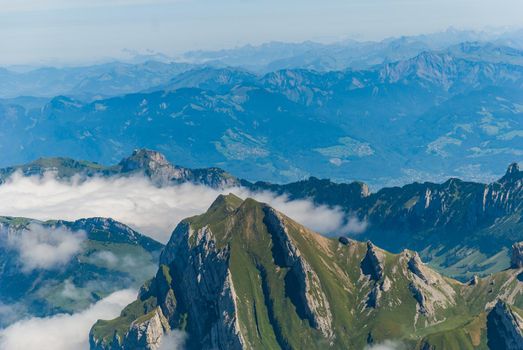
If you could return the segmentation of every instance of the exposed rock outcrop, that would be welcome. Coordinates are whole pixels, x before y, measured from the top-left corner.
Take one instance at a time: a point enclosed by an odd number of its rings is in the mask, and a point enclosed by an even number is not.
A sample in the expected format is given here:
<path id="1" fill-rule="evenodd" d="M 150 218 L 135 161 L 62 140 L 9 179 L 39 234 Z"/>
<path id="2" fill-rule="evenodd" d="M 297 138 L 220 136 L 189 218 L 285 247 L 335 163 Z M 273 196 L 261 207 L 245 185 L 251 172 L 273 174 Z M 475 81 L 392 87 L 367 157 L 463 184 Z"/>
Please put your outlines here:
<path id="1" fill-rule="evenodd" d="M 523 242 L 517 242 L 519 243 L 514 243 L 512 246 L 511 263 L 511 267 L 514 268 L 522 268 L 523 266 Z"/>
<path id="2" fill-rule="evenodd" d="M 384 265 L 383 264 L 383 256 L 378 250 L 372 243 L 373 242 L 367 241 L 367 251 L 365 256 L 361 263 L 361 269 L 364 274 L 370 276 L 371 280 L 377 281 L 381 280 L 383 276 Z"/>
<path id="3" fill-rule="evenodd" d="M 402 252 L 402 259 L 406 265 L 404 273 L 410 282 L 408 287 L 417 304 L 417 308 L 419 312 L 428 318 L 429 323 L 438 322 L 438 311 L 451 307 L 456 304 L 456 291 L 453 287 L 445 278 L 428 267 L 422 261 L 418 254 L 406 250 Z"/>
<path id="4" fill-rule="evenodd" d="M 350 245 L 350 241 L 351 242 L 349 238 L 342 236 L 343 237 L 339 237 L 338 240 L 341 244 L 346 245 Z"/>
<path id="5" fill-rule="evenodd" d="M 523 319 L 515 313 L 511 311 L 508 305 L 499 299 L 494 308 L 489 313 L 487 317 L 487 331 L 488 345 L 490 349 L 523 350 Z"/>
<path id="6" fill-rule="evenodd" d="M 332 327 L 332 315 L 329 304 L 325 295 L 322 290 L 321 282 L 315 272 L 304 258 L 299 250 L 292 241 L 288 233 L 284 222 L 280 214 L 270 207 L 264 207 L 264 212 L 265 216 L 264 221 L 272 237 L 273 245 L 273 254 L 275 262 L 280 266 L 290 268 L 289 273 L 293 275 L 289 280 L 297 283 L 297 286 L 289 286 L 294 288 L 298 288 L 299 299 L 293 302 L 298 303 L 297 307 L 305 311 L 305 316 L 309 321 L 311 326 L 321 331 L 326 338 L 332 338 L 333 334 Z"/>
<path id="7" fill-rule="evenodd" d="M 434 310 L 432 309 L 430 304 L 427 304 L 425 295 L 419 286 L 413 283 L 409 283 L 409 289 L 411 292 L 415 300 L 417 301 L 420 312 L 425 315 L 432 314 Z"/>
<path id="8" fill-rule="evenodd" d="M 409 259 L 408 264 L 408 269 L 414 274 L 426 283 L 432 283 L 430 276 L 428 271 L 425 271 L 425 269 L 424 265 L 419 256 L 417 252 Z"/>
<path id="9" fill-rule="evenodd" d="M 372 308 L 376 308 L 380 306 L 380 299 L 385 288 L 389 288 L 390 280 L 384 285 L 383 275 L 384 271 L 383 254 L 368 240 L 366 254 L 360 265 L 361 270 L 363 274 L 368 276 L 372 284 L 371 289 L 367 296 L 366 306 Z"/>
<path id="10" fill-rule="evenodd" d="M 477 285 L 479 282 L 479 277 L 476 275 L 475 275 L 469 280 L 468 285 L 473 286 Z"/>
<path id="11" fill-rule="evenodd" d="M 134 151 L 131 156 L 122 160 L 119 164 L 120 172 L 124 174 L 129 173 L 142 172 L 152 180 L 157 186 L 165 186 L 171 184 L 182 183 L 186 182 L 206 185 L 215 188 L 222 188 L 231 187 L 239 184 L 239 181 L 222 170 L 217 168 L 195 169 L 186 168 L 173 165 L 166 159 L 164 155 L 158 152 L 145 149 L 139 149 Z"/>
<path id="12" fill-rule="evenodd" d="M 155 350 L 159 349 L 164 333 L 170 329 L 167 321 L 160 308 L 156 308 L 147 319 L 139 322 L 133 322 L 127 335 L 124 341 L 128 349 L 140 349 Z"/>

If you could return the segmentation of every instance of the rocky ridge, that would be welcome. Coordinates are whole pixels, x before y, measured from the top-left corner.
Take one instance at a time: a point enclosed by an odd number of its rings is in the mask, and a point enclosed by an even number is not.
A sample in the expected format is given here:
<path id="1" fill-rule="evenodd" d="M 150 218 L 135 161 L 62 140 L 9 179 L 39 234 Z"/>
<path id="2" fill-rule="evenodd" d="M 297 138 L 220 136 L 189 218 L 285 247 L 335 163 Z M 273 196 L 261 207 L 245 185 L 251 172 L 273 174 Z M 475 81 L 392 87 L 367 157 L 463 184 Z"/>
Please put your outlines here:
<path id="1" fill-rule="evenodd" d="M 67 180 L 75 176 L 81 180 L 94 177 L 146 175 L 156 186 L 164 186 L 188 183 L 204 185 L 214 188 L 225 188 L 239 185 L 240 181 L 221 169 L 217 168 L 192 169 L 174 165 L 167 160 L 164 155 L 156 151 L 145 149 L 136 149 L 130 156 L 121 160 L 117 165 L 107 166 L 85 161 L 78 161 L 67 158 L 43 158 L 27 164 L 0 169 L 0 184 L 5 183 L 14 173 L 19 173 L 25 176 L 43 176 L 47 174 L 51 174 L 62 180 Z"/>
<path id="2" fill-rule="evenodd" d="M 146 334 L 164 334 L 179 329 L 188 333 L 186 348 L 191 349 L 227 349 L 270 348 L 293 349 L 316 344 L 313 348 L 362 348 L 367 344 L 377 343 L 390 339 L 400 339 L 411 348 L 420 349 L 443 344 L 444 348 L 453 349 L 457 337 L 468 346 L 485 346 L 489 327 L 486 316 L 500 299 L 518 310 L 523 306 L 523 282 L 519 279 L 522 269 L 512 269 L 478 280 L 476 284 L 464 284 L 442 276 L 423 263 L 417 254 L 408 250 L 396 255 L 383 250 L 370 243 L 325 238 L 310 231 L 268 206 L 250 199 L 243 200 L 231 195 L 219 197 L 205 214 L 184 220 L 175 230 L 162 255 L 157 276 L 143 287 L 137 300 L 122 311 L 121 317 L 110 321 L 97 321 L 90 333 L 91 350 L 126 349 L 138 339 L 155 338 Z M 157 340 L 142 348 L 157 349 Z M 155 321 L 164 315 L 167 324 Z"/>

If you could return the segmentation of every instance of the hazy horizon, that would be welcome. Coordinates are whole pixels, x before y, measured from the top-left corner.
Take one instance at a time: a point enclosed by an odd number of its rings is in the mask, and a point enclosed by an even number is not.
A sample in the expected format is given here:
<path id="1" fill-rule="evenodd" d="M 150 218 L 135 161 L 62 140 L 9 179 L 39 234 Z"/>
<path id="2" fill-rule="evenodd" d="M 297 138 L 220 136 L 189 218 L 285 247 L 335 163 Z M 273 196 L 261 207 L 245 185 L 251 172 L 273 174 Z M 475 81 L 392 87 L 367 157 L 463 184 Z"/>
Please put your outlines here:
<path id="1" fill-rule="evenodd" d="M 348 36 L 335 40 L 306 39 L 293 41 L 277 40 L 270 40 L 257 43 L 253 43 L 249 42 L 237 45 L 211 48 L 198 48 L 169 54 L 163 51 L 157 51 L 146 49 L 142 51 L 126 48 L 122 48 L 118 54 L 111 56 L 86 58 L 85 60 L 69 61 L 60 61 L 52 59 L 30 62 L 6 63 L 1 63 L 0 57 L 0 68 L 5 68 L 11 70 L 15 70 L 19 69 L 22 71 L 47 67 L 61 68 L 70 67 L 79 67 L 116 62 L 135 63 L 141 60 L 145 61 L 152 60 L 175 62 L 183 63 L 184 62 L 191 63 L 191 61 L 183 56 L 190 53 L 203 52 L 218 52 L 224 50 L 232 50 L 250 47 L 256 48 L 272 44 L 303 44 L 307 42 L 326 45 L 333 44 L 342 44 L 349 41 L 362 43 L 369 42 L 377 43 L 406 37 L 427 36 L 447 33 L 453 31 L 465 33 L 468 32 L 487 35 L 490 37 L 523 31 L 523 27 L 503 27 L 478 29 L 458 28 L 451 26 L 443 30 L 432 32 L 421 33 L 410 35 L 401 35 L 389 36 L 377 39 L 365 39 Z"/>
<path id="2" fill-rule="evenodd" d="M 380 41 L 385 38 L 442 32 L 450 28 L 475 31 L 523 28 L 523 21 L 519 15 L 523 10 L 523 3 L 513 0 L 504 0 L 496 2 L 461 0 L 457 1 L 409 0 L 385 1 L 349 1 L 333 0 L 327 4 L 309 0 L 298 3 L 293 0 L 282 4 L 272 0 L 268 2 L 229 0 L 217 4 L 206 0 L 197 1 L 193 0 L 114 0 L 109 4 L 101 1 L 69 0 L 50 0 L 43 3 L 32 0 L 7 1 L 2 0 L 0 10 L 0 45 L 5 49 L 0 61 L 1 66 L 26 65 L 76 65 L 130 58 L 133 51 L 139 54 L 160 53 L 173 57 L 187 51 L 225 49 L 276 41 L 293 43 L 306 41 L 333 42 L 349 39 Z"/>

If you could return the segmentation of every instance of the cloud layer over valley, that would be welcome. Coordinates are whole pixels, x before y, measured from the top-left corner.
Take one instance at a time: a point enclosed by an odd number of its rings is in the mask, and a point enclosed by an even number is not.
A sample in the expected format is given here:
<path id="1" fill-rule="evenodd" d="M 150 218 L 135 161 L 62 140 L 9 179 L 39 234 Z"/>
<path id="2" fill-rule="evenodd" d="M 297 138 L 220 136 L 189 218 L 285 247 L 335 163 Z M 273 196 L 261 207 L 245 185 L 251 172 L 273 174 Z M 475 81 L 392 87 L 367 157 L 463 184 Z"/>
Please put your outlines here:
<path id="1" fill-rule="evenodd" d="M 83 311 L 72 315 L 65 314 L 61 314 L 45 318 L 32 318 L 18 322 L 0 331 L 0 349 L 17 350 L 37 350 L 42 349 L 45 344 L 52 344 L 53 350 L 80 350 L 89 348 L 88 341 L 88 336 L 91 326 L 99 319 L 111 319 L 119 315 L 122 308 L 135 299 L 136 295 L 136 291 L 130 290 L 123 290 L 114 293 L 105 298 Z"/>
<path id="2" fill-rule="evenodd" d="M 202 186 L 186 184 L 162 188 L 155 187 L 148 179 L 141 177 L 93 178 L 82 182 L 73 180 L 67 182 L 59 181 L 52 176 L 36 177 L 23 177 L 16 174 L 0 187 L 0 215 L 26 217 L 43 220 L 56 219 L 72 220 L 89 217 L 109 217 L 122 222 L 162 242 L 166 242 L 177 223 L 184 218 L 205 212 L 219 194 L 231 192 L 243 198 L 251 197 L 269 204 L 307 227 L 324 234 L 356 234 L 362 232 L 366 227 L 365 223 L 349 218 L 338 208 L 330 208 L 326 206 L 318 206 L 307 200 L 290 201 L 286 196 L 277 196 L 269 192 L 253 193 L 243 188 L 234 188 L 221 191 Z"/>
<path id="3" fill-rule="evenodd" d="M 39 224 L 32 223 L 27 228 L 9 236 L 7 242 L 8 246 L 19 254 L 22 269 L 26 272 L 36 269 L 49 269 L 63 265 L 69 262 L 72 257 L 81 250 L 81 245 L 86 237 L 85 233 L 81 231 L 77 232 L 73 232 L 64 228 L 51 228 L 45 227 Z"/>

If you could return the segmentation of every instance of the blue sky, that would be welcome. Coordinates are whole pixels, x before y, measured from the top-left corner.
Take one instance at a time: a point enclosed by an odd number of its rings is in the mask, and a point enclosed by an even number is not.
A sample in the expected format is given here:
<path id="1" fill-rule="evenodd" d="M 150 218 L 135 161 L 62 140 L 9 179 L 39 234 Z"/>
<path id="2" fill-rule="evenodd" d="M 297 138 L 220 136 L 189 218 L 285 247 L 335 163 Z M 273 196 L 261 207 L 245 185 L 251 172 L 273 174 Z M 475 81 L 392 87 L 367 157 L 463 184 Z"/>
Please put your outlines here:
<path id="1" fill-rule="evenodd" d="M 0 64 L 65 63 L 86 63 L 124 55 L 123 48 L 143 52 L 150 50 L 173 55 L 187 50 L 227 48 L 251 43 L 256 44 L 273 40 L 286 41 L 301 41 L 305 40 L 332 41 L 346 38 L 377 39 L 392 36 L 426 33 L 444 30 L 451 26 L 462 29 L 480 29 L 505 26 L 523 27 L 523 0 L 323 0 L 319 1 L 305 0 L 138 0 L 0 0 L 0 46 L 2 50 Z"/>

